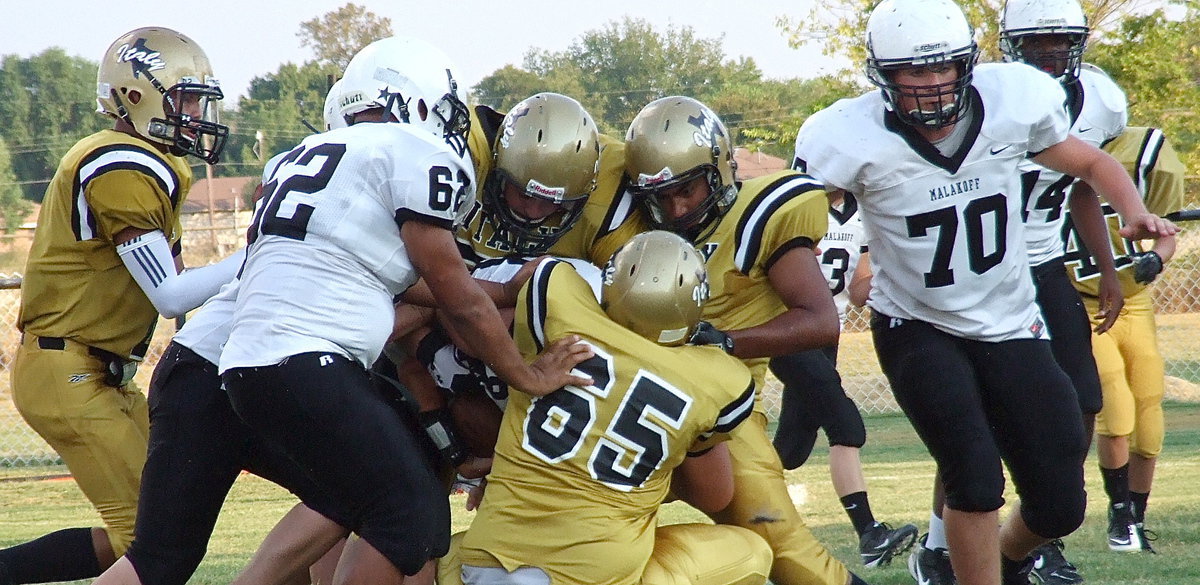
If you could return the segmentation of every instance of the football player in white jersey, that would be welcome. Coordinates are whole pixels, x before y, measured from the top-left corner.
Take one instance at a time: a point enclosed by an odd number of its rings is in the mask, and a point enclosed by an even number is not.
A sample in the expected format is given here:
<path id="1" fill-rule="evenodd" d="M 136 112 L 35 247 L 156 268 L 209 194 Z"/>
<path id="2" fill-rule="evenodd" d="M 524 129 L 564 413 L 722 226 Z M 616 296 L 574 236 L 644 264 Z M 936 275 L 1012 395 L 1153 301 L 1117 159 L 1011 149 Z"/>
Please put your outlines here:
<path id="1" fill-rule="evenodd" d="M 917 528 L 909 523 L 895 528 L 876 520 L 871 509 L 860 459 L 860 451 L 866 441 L 866 429 L 856 403 L 846 395 L 836 368 L 838 345 L 771 358 L 770 368 L 784 385 L 778 425 L 773 441 L 785 469 L 794 469 L 804 464 L 814 446 L 818 429 L 823 429 L 829 443 L 829 465 L 833 486 L 859 538 L 859 551 L 864 566 L 870 568 L 886 565 L 913 545 L 917 537 Z M 851 286 L 859 275 L 860 259 L 868 247 L 856 199 L 843 190 L 833 189 L 829 192 L 828 229 L 820 244 L 818 257 L 843 324 L 852 295 Z M 856 299 L 855 305 L 861 306 L 865 299 Z"/>
<path id="2" fill-rule="evenodd" d="M 94 585 L 183 585 L 191 577 L 204 555 L 222 504 L 238 473 L 244 469 L 271 480 L 297 494 L 306 504 L 299 504 L 280 522 L 290 535 L 314 546 L 333 539 L 308 528 L 313 525 L 328 526 L 334 536 L 346 532 L 337 523 L 313 509 L 326 510 L 325 495 L 284 452 L 268 444 L 234 414 L 217 372 L 217 363 L 231 325 L 238 282 L 235 278 L 204 304 L 174 336 L 156 366 L 149 393 L 151 427 L 148 456 L 142 474 L 135 538 L 127 553 L 97 579 Z M 259 562 L 242 575 L 257 583 L 272 583 L 294 571 L 302 571 L 305 565 L 281 567 Z M 324 126 L 328 130 L 347 126 L 335 107 L 340 87 L 336 83 L 327 94 Z M 289 150 L 272 157 L 264 167 L 262 183 L 267 183 Z M 283 559 L 286 555 L 268 555 L 262 559 Z M 267 541 L 266 548 L 280 548 L 280 544 Z"/>
<path id="3" fill-rule="evenodd" d="M 264 189 L 264 201 L 251 226 L 250 249 L 241 278 L 230 335 L 219 360 L 222 377 L 237 415 L 309 471 L 315 481 L 332 493 L 340 508 L 333 512 L 361 537 L 348 544 L 337 582 L 399 581 L 433 567 L 428 561 L 445 553 L 449 542 L 449 511 L 444 492 L 412 435 L 383 396 L 373 389 L 367 372 L 393 330 L 393 299 L 423 277 L 450 323 L 514 388 L 540 396 L 568 384 L 590 384 L 589 378 L 569 375 L 569 369 L 592 353 L 570 336 L 557 341 L 535 363 L 526 365 L 489 298 L 470 277 L 458 256 L 452 232 L 473 195 L 474 171 L 465 157 L 468 114 L 449 59 L 441 51 L 417 39 L 394 37 L 370 43 L 352 59 L 341 82 L 340 112 L 350 126 L 307 138 L 283 160 Z"/>
<path id="4" fill-rule="evenodd" d="M 1025 247 L 1018 165 L 1028 155 L 1040 164 L 1087 181 L 1127 219 L 1127 233 L 1147 237 L 1175 234 L 1176 226 L 1146 211 L 1120 164 L 1095 147 L 1071 136 L 1064 91 L 1054 79 L 1022 63 L 975 65 L 978 54 L 972 31 L 959 7 L 949 0 L 885 0 L 873 10 L 867 25 L 867 77 L 883 90 L 841 101 L 807 119 L 797 140 L 797 155 L 816 178 L 857 195 L 871 243 L 873 331 L 877 353 L 898 402 L 936 461 L 946 489 L 945 523 L 951 563 L 959 583 L 975 585 L 1027 583 L 1032 549 L 1073 531 L 1082 522 L 1085 503 L 1082 466 L 1086 448 L 1082 418 L 1071 382 L 1054 360 L 1035 295 Z M 1020 505 L 998 530 L 1004 485 L 1001 461 L 1006 463 L 1021 496 Z"/>

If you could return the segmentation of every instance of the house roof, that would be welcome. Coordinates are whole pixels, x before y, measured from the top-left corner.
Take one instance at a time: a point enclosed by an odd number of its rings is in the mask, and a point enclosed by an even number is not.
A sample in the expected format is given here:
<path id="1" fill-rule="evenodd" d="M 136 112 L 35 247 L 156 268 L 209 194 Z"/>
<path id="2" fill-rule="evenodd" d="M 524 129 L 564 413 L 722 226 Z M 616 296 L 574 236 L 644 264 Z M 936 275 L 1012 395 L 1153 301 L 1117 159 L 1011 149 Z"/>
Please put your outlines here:
<path id="1" fill-rule="evenodd" d="M 789 168 L 788 162 L 784 159 L 759 152 L 753 152 L 743 148 L 734 148 L 734 158 L 738 166 L 736 175 L 739 180 L 744 180 L 753 178 Z"/>
<path id="2" fill-rule="evenodd" d="M 241 197 L 248 184 L 254 181 L 258 181 L 258 177 L 247 176 L 243 177 L 221 177 L 210 179 L 205 178 L 198 181 L 193 185 L 183 205 L 182 213 L 196 213 L 209 211 L 210 203 L 213 210 L 226 211 L 237 209 L 247 209 Z M 211 200 L 209 190 L 211 184 Z"/>

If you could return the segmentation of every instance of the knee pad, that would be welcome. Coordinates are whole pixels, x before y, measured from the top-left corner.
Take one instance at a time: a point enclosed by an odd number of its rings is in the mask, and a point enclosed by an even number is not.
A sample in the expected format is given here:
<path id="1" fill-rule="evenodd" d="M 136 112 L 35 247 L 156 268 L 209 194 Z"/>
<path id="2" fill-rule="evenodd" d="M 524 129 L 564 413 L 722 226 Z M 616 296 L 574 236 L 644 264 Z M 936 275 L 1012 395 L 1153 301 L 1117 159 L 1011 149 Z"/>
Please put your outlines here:
<path id="1" fill-rule="evenodd" d="M 187 549 L 180 547 L 173 548 L 159 547 L 155 550 L 146 550 L 136 545 L 131 546 L 126 556 L 135 570 L 142 585 L 185 585 L 193 575 L 204 556 L 207 543 L 205 542 L 198 548 L 194 547 Z"/>
<path id="2" fill-rule="evenodd" d="M 991 512 L 1003 506 L 1004 477 L 998 464 L 993 472 L 976 469 L 970 471 L 956 473 L 943 471 L 943 480 L 946 496 L 946 505 L 953 510 L 965 512 Z"/>
<path id="3" fill-rule="evenodd" d="M 1085 497 L 1081 489 L 1076 493 L 1060 493 L 1055 501 L 1046 503 L 1030 502 L 1023 498 L 1021 504 L 1021 516 L 1027 526 L 1033 533 L 1046 538 L 1060 538 L 1068 535 L 1075 531 L 1083 523 L 1085 514 Z"/>
<path id="4" fill-rule="evenodd" d="M 836 400 L 830 411 L 828 420 L 821 422 L 831 446 L 843 446 L 855 448 L 862 448 L 866 441 L 866 430 L 861 414 L 853 400 L 843 395 L 840 399 Z"/>

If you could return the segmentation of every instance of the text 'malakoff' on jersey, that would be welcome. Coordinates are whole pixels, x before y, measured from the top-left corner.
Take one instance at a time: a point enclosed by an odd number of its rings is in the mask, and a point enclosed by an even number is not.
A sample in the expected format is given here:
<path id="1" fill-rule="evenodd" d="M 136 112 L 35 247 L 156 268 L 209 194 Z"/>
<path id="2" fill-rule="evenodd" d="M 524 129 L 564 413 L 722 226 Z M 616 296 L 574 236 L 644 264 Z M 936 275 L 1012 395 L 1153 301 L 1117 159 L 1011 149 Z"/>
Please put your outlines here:
<path id="1" fill-rule="evenodd" d="M 351 358 L 367 368 L 377 359 L 392 328 L 392 300 L 419 279 L 399 234 L 404 221 L 422 221 L 453 231 L 461 220 L 459 211 L 470 206 L 474 197 L 474 171 L 470 164 L 434 136 L 403 124 L 365 123 L 306 137 L 281 163 L 264 189 L 264 202 L 251 227 L 249 252 L 238 295 L 233 330 L 221 356 L 221 369 L 275 364 L 288 356 L 308 352 L 331 352 Z"/>
<path id="2" fill-rule="evenodd" d="M 886 110 L 879 91 L 841 101 L 807 119 L 797 138 L 797 154 L 812 174 L 827 185 L 847 190 L 857 196 L 866 230 L 871 238 L 872 289 L 869 303 L 875 310 L 892 317 L 925 321 L 953 335 L 989 342 L 1046 336 L 1029 272 L 1021 213 L 1021 185 L 1017 166 L 1027 155 L 1040 152 L 1067 139 L 1071 120 L 1063 107 L 1065 92 L 1053 78 L 1025 64 L 984 64 L 975 69 L 969 118 L 959 122 L 972 125 L 961 147 L 947 157 Z"/>
<path id="3" fill-rule="evenodd" d="M 1039 165 L 1027 158 L 1018 167 L 1021 174 L 1023 210 L 1030 266 L 1036 266 L 1062 256 L 1064 252 L 1063 226 L 1065 219 L 1067 196 L 1077 179 Z M 1068 111 L 1072 119 L 1071 134 L 1090 145 L 1099 147 L 1120 135 L 1127 122 L 1126 98 L 1123 92 L 1108 76 L 1094 68 L 1083 67 L 1078 78 L 1068 88 Z"/>

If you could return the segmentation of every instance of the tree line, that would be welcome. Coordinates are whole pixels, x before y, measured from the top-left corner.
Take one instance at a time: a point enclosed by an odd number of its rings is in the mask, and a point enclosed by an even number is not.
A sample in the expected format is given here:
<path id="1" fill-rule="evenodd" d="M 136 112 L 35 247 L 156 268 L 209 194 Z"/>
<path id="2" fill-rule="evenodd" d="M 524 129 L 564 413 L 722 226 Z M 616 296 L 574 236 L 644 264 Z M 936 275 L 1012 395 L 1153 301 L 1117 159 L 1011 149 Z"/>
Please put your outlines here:
<path id="1" fill-rule="evenodd" d="M 472 101 L 503 111 L 534 92 L 553 91 L 577 98 L 592 114 L 601 130 L 618 137 L 642 105 L 665 95 L 684 94 L 696 97 L 720 113 L 739 145 L 788 158 L 796 132 L 808 115 L 842 98 L 869 89 L 858 65 L 839 73 L 812 79 L 766 79 L 751 57 L 729 57 L 720 37 L 707 39 L 688 26 L 656 28 L 642 19 L 625 17 L 584 33 L 562 52 L 530 48 L 520 65 L 505 65 L 471 87 Z M 1193 173 L 1200 167 L 1200 51 L 1194 33 L 1200 29 L 1200 7 L 1194 2 L 1170 3 L 1149 13 L 1129 13 L 1136 0 L 1084 1 L 1094 29 L 1086 60 L 1104 68 L 1128 94 L 1131 124 L 1164 128 Z M 95 112 L 95 62 L 52 48 L 27 58 L 11 55 L 0 58 L 0 218 L 6 230 L 14 229 L 42 194 L 60 159 L 76 140 L 112 124 Z M 222 121 L 232 128 L 222 162 L 213 170 L 217 176 L 255 175 L 272 154 L 290 147 L 322 123 L 322 108 L 328 87 L 359 47 L 392 34 L 391 23 L 358 5 L 350 4 L 301 24 L 300 43 L 313 50 L 314 58 L 300 65 L 289 63 L 252 80 L 246 96 L 222 112 Z M 820 4 L 811 14 L 778 18 L 778 32 L 795 45 L 819 41 L 825 52 L 861 64 L 864 21 L 875 0 L 837 0 Z M 986 61 L 1000 58 L 996 46 L 1001 0 L 969 0 L 961 4 L 980 30 L 979 40 Z"/>

